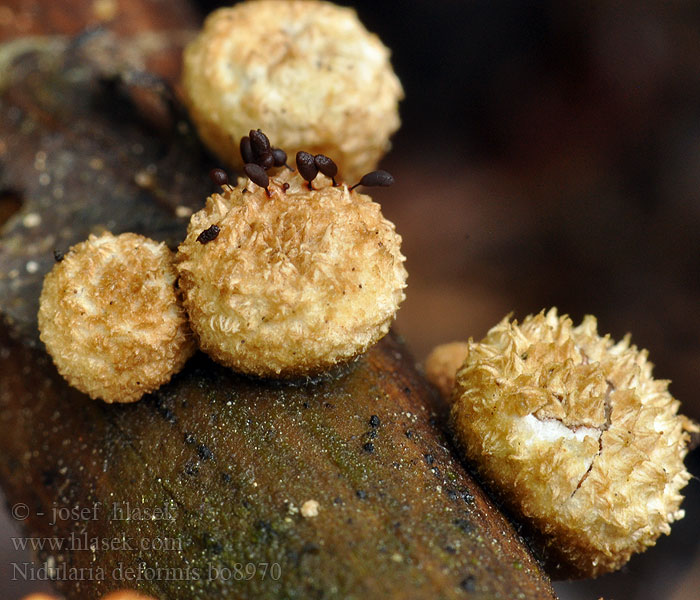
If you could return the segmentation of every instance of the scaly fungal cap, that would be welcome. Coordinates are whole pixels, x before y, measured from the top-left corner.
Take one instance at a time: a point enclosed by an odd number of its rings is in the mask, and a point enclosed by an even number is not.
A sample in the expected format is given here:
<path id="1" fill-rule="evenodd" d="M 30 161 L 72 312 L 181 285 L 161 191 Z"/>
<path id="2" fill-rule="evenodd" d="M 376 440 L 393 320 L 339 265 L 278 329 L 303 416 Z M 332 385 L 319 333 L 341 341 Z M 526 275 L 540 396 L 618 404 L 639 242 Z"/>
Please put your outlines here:
<path id="1" fill-rule="evenodd" d="M 177 276 L 171 251 L 163 244 L 133 233 L 125 233 L 118 236 L 105 233 L 73 246 L 53 268 L 44 280 L 38 316 L 40 336 L 60 373 L 70 384 L 93 398 L 99 398 L 107 402 L 132 402 L 170 380 L 184 365 L 196 348 L 174 286 Z"/>
<path id="2" fill-rule="evenodd" d="M 379 205 L 368 196 L 347 190 L 347 186 L 333 186 L 331 180 L 320 173 L 314 180 L 312 190 L 299 174 L 283 168 L 269 178 L 267 190 L 244 178 L 207 199 L 206 207 L 192 216 L 186 239 L 178 249 L 177 264 L 186 309 L 202 350 L 219 362 L 241 372 L 263 377 L 295 377 L 317 374 L 366 350 L 387 333 L 403 297 L 407 274 L 400 248 L 401 239 L 391 222 L 383 217 Z M 216 239 L 205 244 L 198 242 L 199 235 L 214 225 L 220 229 Z"/>
<path id="3" fill-rule="evenodd" d="M 364 28 L 353 9 L 315 0 L 259 0 L 217 10 L 207 18 L 202 33 L 185 49 L 183 69 L 183 88 L 190 113 L 202 139 L 215 154 L 239 172 L 243 167 L 238 142 L 252 129 L 260 127 L 293 157 L 300 150 L 331 156 L 337 161 L 342 181 L 352 182 L 374 168 L 390 147 L 389 138 L 399 128 L 398 101 L 404 97 L 402 87 L 389 62 L 389 51 L 376 36 Z"/>
<path id="4" fill-rule="evenodd" d="M 698 427 L 678 413 L 679 403 L 668 391 L 668 381 L 654 380 L 647 352 L 630 345 L 629 335 L 619 342 L 598 335 L 596 319 L 588 315 L 577 328 L 567 316 L 558 316 L 556 309 L 526 318 L 521 325 L 506 318 L 479 343 L 470 340 L 466 359 L 457 374 L 451 418 L 453 432 L 468 458 L 516 516 L 540 532 L 551 570 L 558 576 L 595 576 L 620 568 L 634 554 L 654 544 L 659 535 L 670 533 L 670 523 L 683 517 L 681 490 L 691 477 L 683 465 L 690 433 Z"/>

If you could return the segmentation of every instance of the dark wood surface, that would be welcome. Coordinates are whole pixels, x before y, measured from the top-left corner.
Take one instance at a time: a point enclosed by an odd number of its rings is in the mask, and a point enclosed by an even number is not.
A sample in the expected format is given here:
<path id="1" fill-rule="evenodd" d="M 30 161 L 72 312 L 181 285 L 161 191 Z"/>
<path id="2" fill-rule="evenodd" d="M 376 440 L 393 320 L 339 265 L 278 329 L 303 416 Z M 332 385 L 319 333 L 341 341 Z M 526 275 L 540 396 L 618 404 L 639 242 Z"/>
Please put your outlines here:
<path id="1" fill-rule="evenodd" d="M 9 84 L 3 88 L 0 138 L 5 142 L 1 187 L 22 208 L 6 223 L 0 248 L 0 302 L 2 313 L 0 407 L 3 435 L 0 440 L 0 477 L 8 504 L 28 506 L 23 535 L 65 541 L 73 550 L 39 551 L 39 558 L 59 570 L 58 588 L 70 598 L 84 598 L 125 585 L 127 569 L 185 569 L 174 576 L 148 575 L 132 586 L 169 598 L 219 597 L 284 598 L 428 598 L 495 597 L 554 598 L 552 588 L 518 535 L 459 464 L 438 426 L 438 399 L 416 370 L 403 345 L 390 337 L 346 369 L 322 381 L 286 385 L 243 379 L 198 355 L 174 381 L 134 406 L 110 406 L 88 400 L 61 380 L 37 339 L 36 310 L 42 276 L 52 266 L 52 249 L 62 250 L 100 229 L 141 232 L 175 245 L 184 234 L 183 208 L 196 209 L 210 190 L 207 174 L 212 162 L 200 149 L 166 84 L 145 74 L 132 62 L 134 53 L 150 51 L 136 39 L 125 54 L 119 39 L 99 31 L 87 36 L 39 43 L 15 58 Z M 113 511 L 126 504 L 144 509 L 167 509 L 167 519 L 121 521 Z M 235 578 L 237 564 L 279 564 L 279 579 L 257 575 L 242 583 Z M 55 508 L 94 508 L 92 514 L 53 519 Z M 319 516 L 306 519 L 297 510 L 308 499 L 320 503 Z M 80 536 L 111 548 L 76 549 Z M 233 578 L 214 575 L 228 567 Z M 166 546 L 155 550 L 139 544 Z M 369 425 L 373 414 L 381 424 Z"/>
<path id="2" fill-rule="evenodd" d="M 672 379 L 671 390 L 682 402 L 684 412 L 700 420 L 700 403 L 696 392 L 700 367 L 700 213 L 697 200 L 699 111 L 698 92 L 698 17 L 691 5 L 654 5 L 640 11 L 636 2 L 603 2 L 593 11 L 571 2 L 534 6 L 481 3 L 427 3 L 418 0 L 402 3 L 355 2 L 363 19 L 393 49 L 393 61 L 408 93 L 402 108 L 404 124 L 384 165 L 395 174 L 397 185 L 375 194 L 403 237 L 409 275 L 408 298 L 399 313 L 397 327 L 419 362 L 436 343 L 473 336 L 478 338 L 510 310 L 519 318 L 554 304 L 578 320 L 587 312 L 598 316 L 601 330 L 618 338 L 631 330 L 635 342 L 649 349 L 657 377 Z M 598 580 L 556 586 L 562 598 L 614 598 L 695 600 L 700 552 L 700 486 L 695 479 L 687 487 L 686 517 L 654 548 L 635 558 L 624 571 Z M 77 7 L 68 33 L 80 30 L 78 14 L 94 20 L 94 10 Z M 5 194 L 0 202 L 0 216 L 18 206 L 17 195 Z M 179 63 L 165 58 L 152 66 L 171 77 Z M 0 26 L 7 21 L 4 6 L 36 6 L 36 2 L 13 0 L 0 7 Z M 697 450 L 687 459 L 692 473 L 700 473 L 700 458 Z M 37 172 L 24 169 L 25 180 L 40 189 Z M 6 35 L 17 38 L 22 34 L 14 24 L 3 29 Z M 183 8 L 170 2 L 168 14 L 183 15 Z M 221 3 L 211 0 L 197 3 L 209 9 Z M 35 23 L 33 33 L 47 32 Z M 187 29 L 180 21 L 172 29 Z"/>

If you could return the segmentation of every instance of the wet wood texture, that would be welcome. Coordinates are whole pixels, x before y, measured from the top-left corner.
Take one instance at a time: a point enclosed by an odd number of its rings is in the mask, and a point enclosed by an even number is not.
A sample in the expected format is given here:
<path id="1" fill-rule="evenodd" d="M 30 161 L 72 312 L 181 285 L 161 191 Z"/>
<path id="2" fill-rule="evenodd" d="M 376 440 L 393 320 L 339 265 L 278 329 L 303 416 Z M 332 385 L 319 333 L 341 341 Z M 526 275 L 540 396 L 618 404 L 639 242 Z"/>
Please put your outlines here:
<path id="1" fill-rule="evenodd" d="M 148 70 L 150 52 L 165 52 L 162 74 L 168 79 L 180 38 L 172 44 L 122 43 L 126 32 L 98 31 L 77 38 L 41 37 L 9 55 L 0 83 L 0 184 L 6 206 L 22 206 L 5 224 L 0 245 L 0 303 L 3 321 L 0 342 L 0 477 L 8 502 L 27 504 L 26 534 L 62 540 L 63 548 L 39 553 L 57 576 L 56 587 L 70 598 L 96 597 L 97 593 L 125 586 L 150 591 L 163 598 L 516 598 L 554 598 L 550 584 L 511 526 L 458 463 L 434 420 L 435 398 L 400 342 L 390 336 L 349 367 L 323 380 L 284 384 L 243 379 L 199 355 L 168 385 L 133 406 L 111 406 L 89 400 L 63 383 L 37 339 L 36 312 L 42 277 L 51 267 L 54 249 L 61 251 L 99 230 L 139 232 L 175 245 L 183 236 L 188 213 L 200 207 L 211 186 L 206 176 L 213 163 L 200 147 L 167 84 Z M 319 502 L 318 516 L 302 517 L 299 508 L 308 500 Z M 118 518 L 135 509 L 159 512 L 156 518 Z M 45 18 L 61 32 L 74 33 L 57 15 Z M 78 508 L 90 514 L 54 512 Z"/>

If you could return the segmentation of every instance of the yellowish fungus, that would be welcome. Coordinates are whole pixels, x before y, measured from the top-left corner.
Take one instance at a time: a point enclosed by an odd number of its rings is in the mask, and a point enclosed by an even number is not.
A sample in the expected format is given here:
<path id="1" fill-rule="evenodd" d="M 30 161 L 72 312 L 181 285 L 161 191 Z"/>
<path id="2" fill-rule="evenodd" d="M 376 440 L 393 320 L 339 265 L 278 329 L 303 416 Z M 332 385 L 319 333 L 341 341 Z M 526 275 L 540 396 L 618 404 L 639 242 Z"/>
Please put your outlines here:
<path id="1" fill-rule="evenodd" d="M 183 68 L 183 87 L 191 116 L 203 141 L 225 162 L 240 171 L 243 166 L 237 142 L 252 129 L 260 127 L 280 146 L 293 156 L 299 150 L 332 156 L 338 164 L 342 181 L 353 182 L 375 166 L 390 147 L 389 138 L 399 128 L 398 103 L 403 96 L 402 87 L 389 62 L 389 51 L 378 38 L 363 27 L 353 9 L 315 0 L 259 0 L 217 10 L 207 18 L 203 31 L 186 49 Z"/>
<path id="2" fill-rule="evenodd" d="M 116 236 L 106 233 L 73 246 L 55 265 L 44 281 L 38 317 L 40 336 L 60 373 L 70 384 L 93 398 L 99 398 L 107 402 L 132 402 L 170 380 L 182 367 L 195 350 L 194 343 L 174 286 L 177 276 L 171 251 L 163 244 L 133 233 L 127 233 Z"/>
<path id="3" fill-rule="evenodd" d="M 403 297 L 407 274 L 400 248 L 401 238 L 370 197 L 342 186 L 334 187 L 328 178 L 319 174 L 313 182 L 313 189 L 295 172 L 280 168 L 267 182 L 266 190 L 246 178 L 207 199 L 206 207 L 192 216 L 186 239 L 179 248 L 176 262 L 190 323 L 202 349 L 219 362 L 240 372 L 265 377 L 293 377 L 317 374 L 364 351 L 387 333 Z"/>
<path id="4" fill-rule="evenodd" d="M 521 325 L 505 319 L 480 342 L 469 342 L 466 360 L 457 375 L 451 421 L 456 438 L 487 483 L 516 515 L 540 532 L 552 570 L 564 576 L 596 576 L 619 568 L 636 552 L 643 551 L 661 535 L 670 533 L 670 523 L 683 517 L 681 490 L 691 478 L 683 464 L 690 432 L 698 429 L 690 420 L 678 414 L 679 402 L 668 393 L 668 382 L 653 379 L 646 352 L 630 345 L 629 336 L 619 342 L 598 335 L 595 317 L 588 316 L 575 328 L 569 318 L 553 310 L 526 318 Z"/>
<path id="5" fill-rule="evenodd" d="M 425 371 L 427 379 L 436 387 L 444 399 L 450 399 L 454 386 L 457 371 L 464 361 L 467 355 L 469 346 L 467 342 L 461 342 L 457 341 L 440 345 L 433 349 L 427 358 L 425 364 Z"/>

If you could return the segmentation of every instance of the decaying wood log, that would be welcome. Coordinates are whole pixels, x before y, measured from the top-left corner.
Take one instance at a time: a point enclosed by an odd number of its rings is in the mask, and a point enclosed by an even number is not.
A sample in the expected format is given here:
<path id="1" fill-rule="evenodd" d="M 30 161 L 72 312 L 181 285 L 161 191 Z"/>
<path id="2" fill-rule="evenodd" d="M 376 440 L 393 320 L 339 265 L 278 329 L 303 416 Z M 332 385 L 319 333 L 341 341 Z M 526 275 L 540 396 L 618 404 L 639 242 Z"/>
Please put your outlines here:
<path id="1" fill-rule="evenodd" d="M 206 177 L 212 163 L 197 142 L 179 106 L 160 79 L 145 73 L 133 45 L 125 50 L 120 38 L 98 32 L 72 40 L 51 38 L 6 60 L 0 84 L 0 189 L 23 204 L 4 226 L 0 244 L 0 309 L 3 321 L 0 336 L 0 481 L 10 504 L 25 503 L 28 511 L 24 525 L 28 535 L 52 538 L 64 546 L 41 552 L 58 589 L 69 598 L 88 598 L 119 587 L 134 587 L 162 598 L 554 598 L 550 584 L 510 525 L 459 464 L 431 417 L 432 391 L 415 369 L 402 344 L 390 336 L 355 362 L 320 380 L 284 384 L 242 378 L 199 355 L 170 383 L 135 405 L 108 405 L 90 400 L 61 380 L 37 338 L 36 312 L 42 277 L 51 267 L 54 249 L 60 251 L 102 229 L 139 232 L 175 245 L 182 239 L 189 213 L 200 207 L 211 186 Z"/>

